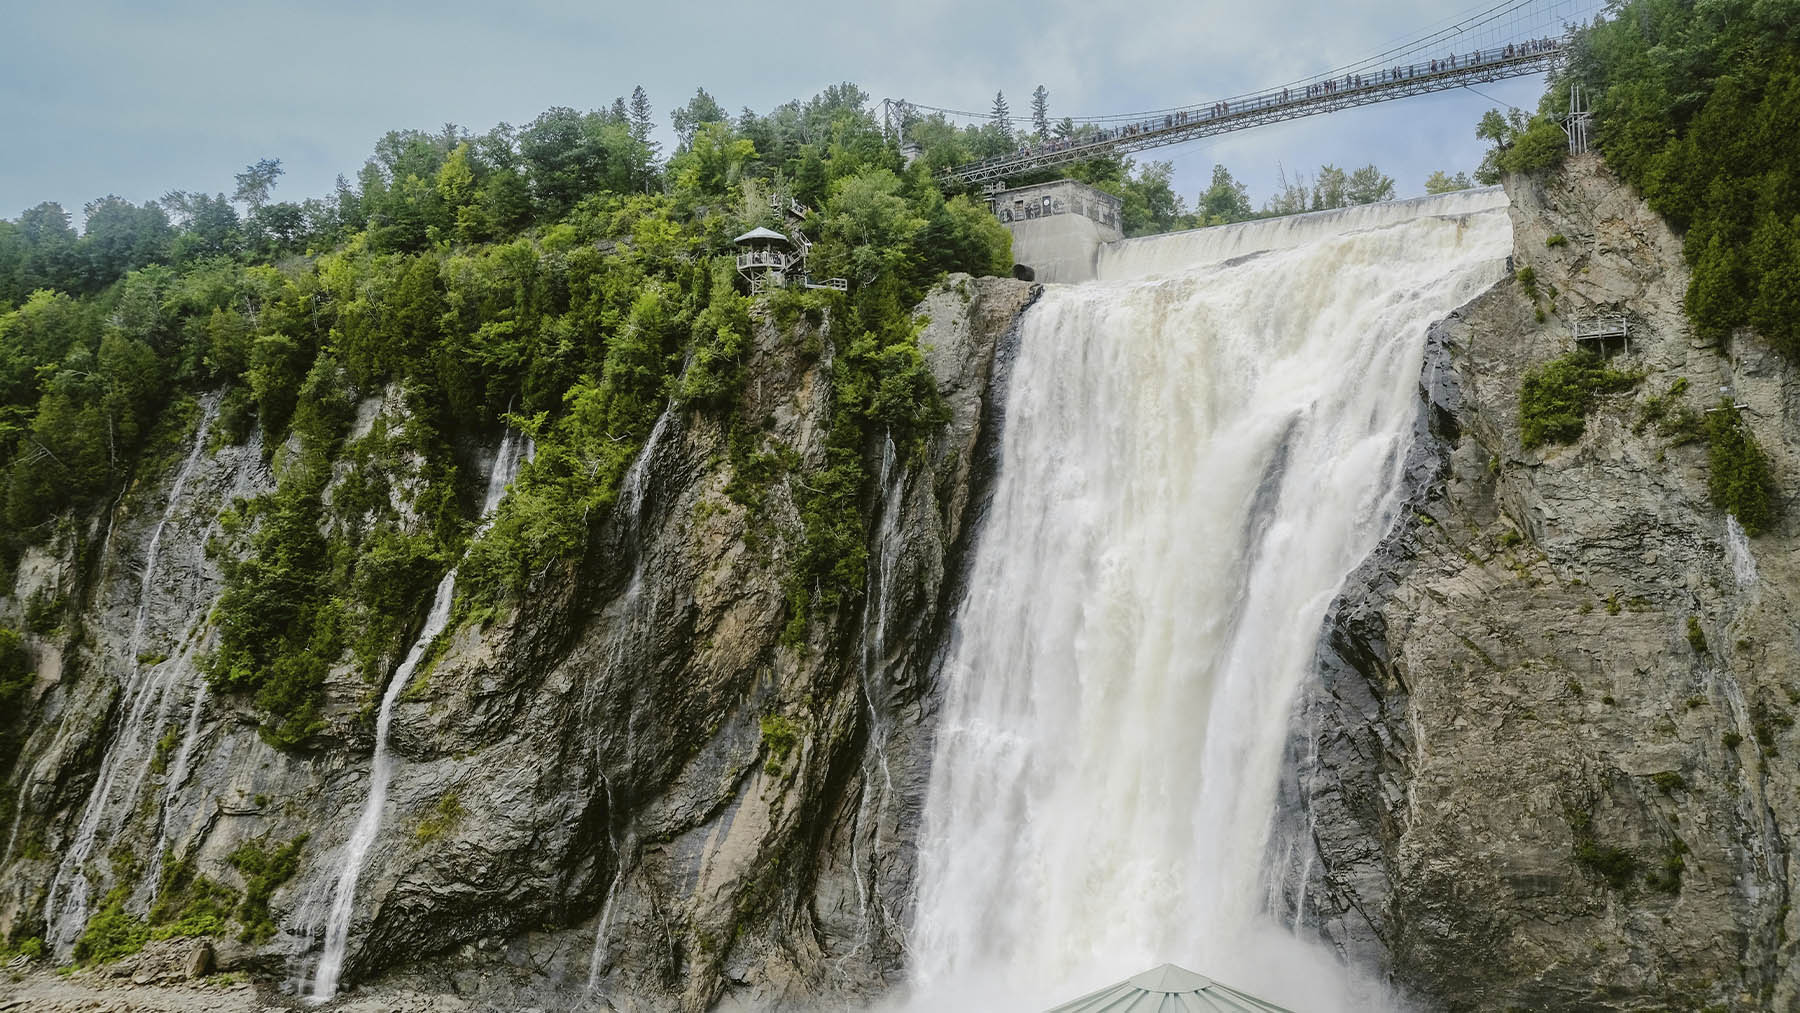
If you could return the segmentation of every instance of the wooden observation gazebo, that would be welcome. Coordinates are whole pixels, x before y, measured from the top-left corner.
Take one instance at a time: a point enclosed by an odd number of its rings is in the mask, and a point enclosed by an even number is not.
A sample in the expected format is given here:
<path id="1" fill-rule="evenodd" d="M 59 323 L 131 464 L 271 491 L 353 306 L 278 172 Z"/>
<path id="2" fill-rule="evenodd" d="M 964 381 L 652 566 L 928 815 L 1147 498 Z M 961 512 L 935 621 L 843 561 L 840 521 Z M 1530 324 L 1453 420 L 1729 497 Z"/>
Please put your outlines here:
<path id="1" fill-rule="evenodd" d="M 844 278 L 813 279 L 807 271 L 806 260 L 812 244 L 799 229 L 808 211 L 796 201 L 776 195 L 770 197 L 770 208 L 788 216 L 791 235 L 761 226 L 735 238 L 734 242 L 740 249 L 736 259 L 738 271 L 749 282 L 752 294 L 760 294 L 776 288 L 797 284 L 805 288 L 847 291 L 847 282 Z"/>
<path id="2" fill-rule="evenodd" d="M 765 227 L 758 227 L 737 237 L 734 242 L 740 249 L 735 261 L 740 275 L 750 281 L 752 292 L 760 292 L 770 287 L 786 284 L 786 275 L 804 262 L 795 252 L 793 242 L 782 233 Z"/>

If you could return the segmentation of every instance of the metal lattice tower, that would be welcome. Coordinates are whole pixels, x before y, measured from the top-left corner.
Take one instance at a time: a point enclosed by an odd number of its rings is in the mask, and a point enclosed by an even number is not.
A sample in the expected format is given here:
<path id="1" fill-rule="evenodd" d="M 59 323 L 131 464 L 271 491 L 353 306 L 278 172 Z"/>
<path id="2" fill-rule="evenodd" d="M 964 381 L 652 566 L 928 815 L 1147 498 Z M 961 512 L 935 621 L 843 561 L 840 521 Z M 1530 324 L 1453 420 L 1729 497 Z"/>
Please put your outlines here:
<path id="1" fill-rule="evenodd" d="M 1569 111 L 1563 122 L 1564 130 L 1568 137 L 1570 154 L 1586 154 L 1589 150 L 1589 143 L 1592 114 L 1591 110 L 1586 107 L 1584 94 L 1579 83 L 1572 83 L 1570 89 Z"/>

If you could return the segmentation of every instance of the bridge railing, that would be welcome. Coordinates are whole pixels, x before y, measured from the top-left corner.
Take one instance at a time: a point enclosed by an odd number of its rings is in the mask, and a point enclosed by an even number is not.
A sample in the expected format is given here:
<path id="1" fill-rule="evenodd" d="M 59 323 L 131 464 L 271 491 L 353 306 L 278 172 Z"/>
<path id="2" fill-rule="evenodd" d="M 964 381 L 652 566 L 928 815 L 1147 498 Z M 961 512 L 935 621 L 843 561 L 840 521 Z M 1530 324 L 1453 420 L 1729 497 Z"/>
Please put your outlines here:
<path id="1" fill-rule="evenodd" d="M 1156 116 L 1086 131 L 1072 138 L 1056 139 L 940 171 L 940 179 L 969 183 L 997 179 L 1048 166 L 1159 146 L 1257 125 L 1376 102 L 1549 70 L 1563 55 L 1565 40 L 1550 37 L 1432 60 L 1308 82 L 1201 106 L 1182 107 Z"/>

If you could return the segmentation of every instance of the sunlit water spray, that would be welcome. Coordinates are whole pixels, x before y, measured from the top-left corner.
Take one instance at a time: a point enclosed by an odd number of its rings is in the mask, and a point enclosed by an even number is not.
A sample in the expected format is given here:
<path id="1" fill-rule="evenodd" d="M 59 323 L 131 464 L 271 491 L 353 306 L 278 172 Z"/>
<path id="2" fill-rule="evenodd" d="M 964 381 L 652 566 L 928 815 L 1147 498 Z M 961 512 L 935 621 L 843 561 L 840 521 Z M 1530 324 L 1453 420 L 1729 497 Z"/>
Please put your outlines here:
<path id="1" fill-rule="evenodd" d="M 1511 231 L 1498 190 L 1128 242 L 1103 252 L 1098 283 L 1049 287 L 1023 320 L 1007 404 L 1000 470 L 944 666 L 945 694 L 927 806 L 910 951 L 915 1009 L 1037 1010 L 1169 960 L 1310 1013 L 1381 1007 L 1382 996 L 1268 908 L 1265 855 L 1295 693 L 1308 672 L 1327 603 L 1395 519 L 1428 327 L 1502 277 Z"/>

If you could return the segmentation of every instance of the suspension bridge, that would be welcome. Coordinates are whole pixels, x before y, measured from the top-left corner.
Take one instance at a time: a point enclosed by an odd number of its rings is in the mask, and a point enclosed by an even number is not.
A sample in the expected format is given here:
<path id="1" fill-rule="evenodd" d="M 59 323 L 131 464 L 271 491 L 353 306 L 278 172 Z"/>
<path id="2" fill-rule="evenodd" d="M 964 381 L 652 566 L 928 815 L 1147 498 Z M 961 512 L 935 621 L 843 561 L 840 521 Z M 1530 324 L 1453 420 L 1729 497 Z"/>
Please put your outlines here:
<path id="1" fill-rule="evenodd" d="M 1598 10 L 1597 0 L 1504 0 L 1462 15 L 1392 44 L 1375 55 L 1318 75 L 1257 92 L 1239 94 L 1215 101 L 1125 114 L 1068 118 L 1074 129 L 1059 137 L 1030 136 L 1019 146 L 1002 154 L 941 169 L 942 182 L 1003 188 L 1007 179 L 1082 160 L 1121 155 L 1299 118 L 1550 71 L 1567 57 L 1575 26 Z M 904 138 L 906 125 L 924 113 L 951 119 L 984 120 L 983 114 L 888 99 L 885 112 Z"/>

